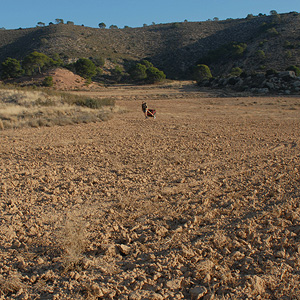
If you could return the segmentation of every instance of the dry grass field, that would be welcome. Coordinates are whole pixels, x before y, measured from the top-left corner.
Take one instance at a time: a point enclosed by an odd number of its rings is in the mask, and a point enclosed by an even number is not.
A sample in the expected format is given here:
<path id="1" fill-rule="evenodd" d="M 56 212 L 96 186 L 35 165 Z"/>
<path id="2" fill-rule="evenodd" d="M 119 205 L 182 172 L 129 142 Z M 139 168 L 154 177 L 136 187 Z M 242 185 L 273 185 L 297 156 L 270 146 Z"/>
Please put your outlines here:
<path id="1" fill-rule="evenodd" d="M 45 126 L 49 127 L 57 125 L 63 126 L 73 124 L 96 122 L 110 118 L 113 112 L 121 110 L 115 106 L 115 102 L 113 99 L 93 97 L 86 97 L 78 95 L 71 95 L 67 93 L 29 89 L 4 88 L 0 89 L 0 130 L 21 128 L 28 127 L 41 127 Z"/>
<path id="2" fill-rule="evenodd" d="M 166 85 L 134 87 L 130 86 L 102 88 L 98 91 L 81 93 L 91 96 L 115 98 L 117 105 L 128 111 L 104 122 L 46 127 L 10 129 L 0 131 L 0 299 L 130 299 L 300 299 L 300 98 L 280 96 L 268 97 L 224 97 L 199 91 L 189 83 L 171 84 Z M 157 109 L 157 119 L 145 119 L 141 111 L 141 100 L 146 100 L 149 106 Z"/>

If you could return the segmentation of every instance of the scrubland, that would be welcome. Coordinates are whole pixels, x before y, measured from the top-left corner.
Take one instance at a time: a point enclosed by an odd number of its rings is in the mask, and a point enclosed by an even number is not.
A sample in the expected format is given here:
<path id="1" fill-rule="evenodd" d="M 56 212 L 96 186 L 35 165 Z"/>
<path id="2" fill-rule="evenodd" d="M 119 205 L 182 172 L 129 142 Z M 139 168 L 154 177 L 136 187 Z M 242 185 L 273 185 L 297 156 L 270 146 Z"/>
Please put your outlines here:
<path id="1" fill-rule="evenodd" d="M 115 110 L 115 102 L 111 99 L 104 99 L 81 97 L 73 96 L 66 93 L 41 90 L 9 88 L 2 88 L 0 91 L 0 129 L 31 127 L 35 127 L 61 125 L 95 122 L 109 118 L 111 113 Z"/>
<path id="2" fill-rule="evenodd" d="M 271 97 L 242 97 L 204 93 L 187 84 L 145 87 L 111 87 L 90 93 L 84 92 L 84 96 L 114 99 L 126 113 L 116 114 L 105 122 L 96 122 L 63 126 L 10 128 L 0 131 L 0 233 L 0 299 L 300 299 L 300 195 L 299 191 L 300 139 L 300 99 L 296 97 L 277 96 Z M 146 100 L 150 108 L 157 108 L 157 119 L 144 119 L 141 109 L 141 100 Z"/>

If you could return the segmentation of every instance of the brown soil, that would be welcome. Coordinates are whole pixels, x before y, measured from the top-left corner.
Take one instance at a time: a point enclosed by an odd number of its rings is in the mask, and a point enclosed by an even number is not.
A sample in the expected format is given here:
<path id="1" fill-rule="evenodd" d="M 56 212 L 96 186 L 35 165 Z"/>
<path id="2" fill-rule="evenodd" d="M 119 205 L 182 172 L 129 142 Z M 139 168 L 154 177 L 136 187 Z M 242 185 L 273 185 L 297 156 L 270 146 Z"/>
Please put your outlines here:
<path id="1" fill-rule="evenodd" d="M 86 80 L 80 76 L 75 74 L 72 72 L 64 68 L 55 68 L 42 73 L 44 74 L 37 75 L 30 77 L 23 77 L 18 79 L 10 80 L 9 82 L 18 84 L 22 86 L 30 86 L 35 85 L 37 86 L 42 85 L 43 80 L 48 76 L 52 76 L 53 80 L 53 89 L 68 91 L 73 90 L 90 90 L 98 85 L 94 83 L 87 85 Z"/>
<path id="2" fill-rule="evenodd" d="M 0 299 L 300 299 L 300 195 L 299 191 L 300 139 L 300 99 L 289 97 L 236 97 L 220 98 L 201 93 L 186 83 L 172 86 L 107 88 L 97 92 L 98 96 L 118 98 L 117 103 L 128 111 L 106 122 L 50 128 L 32 128 L 2 131 L 0 138 L 0 204 L 1 208 L 0 275 Z M 150 108 L 157 108 L 157 119 L 145 119 L 141 111 L 141 99 L 146 99 Z"/>

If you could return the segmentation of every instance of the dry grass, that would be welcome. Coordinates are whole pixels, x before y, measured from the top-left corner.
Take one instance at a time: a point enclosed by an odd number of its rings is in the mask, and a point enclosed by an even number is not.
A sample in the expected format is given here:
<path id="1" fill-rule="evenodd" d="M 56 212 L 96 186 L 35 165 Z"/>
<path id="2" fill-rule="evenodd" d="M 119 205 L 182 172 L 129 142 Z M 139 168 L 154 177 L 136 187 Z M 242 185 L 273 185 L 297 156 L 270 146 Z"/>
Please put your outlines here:
<path id="1" fill-rule="evenodd" d="M 64 220 L 60 230 L 58 234 L 58 244 L 59 248 L 63 250 L 62 259 L 62 264 L 65 271 L 76 270 L 81 270 L 80 265 L 84 257 L 83 254 L 85 250 L 88 243 L 86 232 L 85 223 L 83 218 L 80 214 L 76 213 L 72 213 L 67 215 Z"/>
<path id="2" fill-rule="evenodd" d="M 25 286 L 22 282 L 21 279 L 21 275 L 19 274 L 13 274 L 4 279 L 1 275 L 0 278 L 0 299 L 5 299 L 1 297 L 5 296 L 3 295 L 15 294 L 19 296 L 21 295 Z"/>
<path id="3" fill-rule="evenodd" d="M 103 98 L 95 98 L 72 95 L 65 93 L 46 91 L 18 89 L 0 89 L 0 130 L 12 128 L 35 127 L 61 125 L 96 122 L 109 119 L 116 110 L 115 104 L 113 99 Z"/>

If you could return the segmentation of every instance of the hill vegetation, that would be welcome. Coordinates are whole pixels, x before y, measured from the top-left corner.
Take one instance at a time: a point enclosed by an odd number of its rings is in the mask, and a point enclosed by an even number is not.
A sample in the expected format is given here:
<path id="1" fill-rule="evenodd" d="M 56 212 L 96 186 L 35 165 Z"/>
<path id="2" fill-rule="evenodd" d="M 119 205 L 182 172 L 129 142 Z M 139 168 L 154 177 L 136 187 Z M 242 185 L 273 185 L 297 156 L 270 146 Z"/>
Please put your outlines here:
<path id="1" fill-rule="evenodd" d="M 55 60 L 59 59 L 65 64 L 73 63 L 82 58 L 87 58 L 93 61 L 104 61 L 104 76 L 106 67 L 109 75 L 117 76 L 127 74 L 133 64 L 146 59 L 172 79 L 192 78 L 193 67 L 199 64 L 204 64 L 209 66 L 213 76 L 225 76 L 236 68 L 249 73 L 264 71 L 271 69 L 280 71 L 292 66 L 300 66 L 300 14 L 296 12 L 281 14 L 272 11 L 271 15 L 248 16 L 244 19 L 231 19 L 220 21 L 217 18 L 213 21 L 172 23 L 147 26 L 140 28 L 128 28 L 120 29 L 113 27 L 107 30 L 104 26 L 97 28 L 92 28 L 76 25 L 72 22 L 53 24 L 34 28 L 11 30 L 0 30 L 0 62 L 4 62 L 9 57 L 13 59 L 22 60 L 31 53 L 35 51 L 42 53 Z"/>

